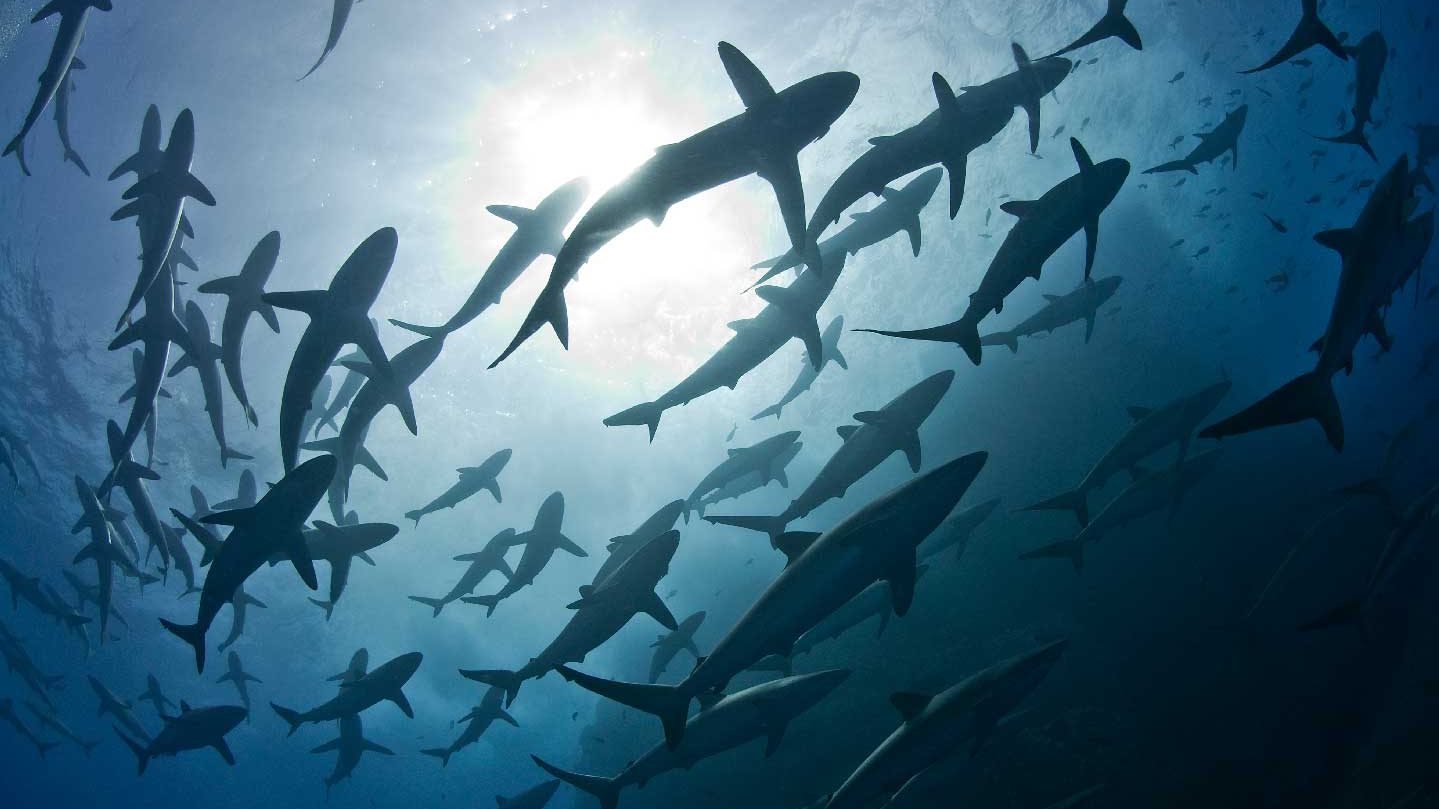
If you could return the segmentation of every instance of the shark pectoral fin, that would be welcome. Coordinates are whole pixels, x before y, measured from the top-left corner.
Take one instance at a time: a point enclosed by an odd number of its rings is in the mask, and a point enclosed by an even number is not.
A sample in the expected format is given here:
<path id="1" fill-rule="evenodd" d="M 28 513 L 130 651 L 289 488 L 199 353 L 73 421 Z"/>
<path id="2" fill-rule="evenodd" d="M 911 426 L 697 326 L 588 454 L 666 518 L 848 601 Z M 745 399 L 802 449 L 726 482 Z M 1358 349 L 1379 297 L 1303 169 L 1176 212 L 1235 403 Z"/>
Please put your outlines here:
<path id="1" fill-rule="evenodd" d="M 802 555 L 821 536 L 820 532 L 796 531 L 787 531 L 776 535 L 772 543 L 774 547 L 785 555 L 788 563 L 792 563 Z"/>
<path id="2" fill-rule="evenodd" d="M 305 313 L 313 318 L 325 305 L 328 299 L 328 293 L 322 290 L 311 290 L 307 291 L 277 292 L 264 293 L 262 297 L 263 302 L 270 306 Z"/>
<path id="3" fill-rule="evenodd" d="M 772 186 L 779 206 L 781 215 L 794 250 L 802 255 L 809 253 L 805 216 L 805 203 L 797 153 L 776 156 L 764 159 L 758 174 Z"/>
<path id="4" fill-rule="evenodd" d="M 750 107 L 766 102 L 775 96 L 774 89 L 759 69 L 746 56 L 730 43 L 721 41 L 718 45 L 718 52 L 726 72 L 745 106 Z"/>
<path id="5" fill-rule="evenodd" d="M 1355 241 L 1354 235 L 1351 229 L 1343 228 L 1320 231 L 1314 236 L 1314 240 L 1320 245 L 1335 251 L 1342 256 L 1346 255 L 1351 251 Z"/>
<path id="6" fill-rule="evenodd" d="M 1096 320 L 1095 313 L 1091 312 L 1085 316 L 1085 325 L 1086 323 L 1084 342 L 1088 344 L 1092 336 Z"/>
<path id="7" fill-rule="evenodd" d="M 256 310 L 270 329 L 277 334 L 281 331 L 276 313 L 271 305 L 262 303 Z"/>
<path id="8" fill-rule="evenodd" d="M 889 585 L 895 614 L 900 617 L 904 616 L 912 604 L 917 576 L 915 554 L 912 548 L 908 553 L 902 554 L 902 558 L 895 563 L 895 569 L 884 577 Z"/>
<path id="9" fill-rule="evenodd" d="M 764 758 L 769 758 L 779 747 L 783 740 L 788 725 L 781 723 L 770 728 L 766 737 L 766 744 L 764 754 Z"/>
<path id="10" fill-rule="evenodd" d="M 588 556 L 588 552 L 572 540 L 562 534 L 557 534 L 556 541 L 557 547 L 575 556 L 583 558 Z"/>
<path id="11" fill-rule="evenodd" d="M 329 600 L 332 604 L 338 600 L 345 588 L 352 565 L 353 556 L 342 556 L 331 562 L 331 575 L 329 591 Z"/>
<path id="12" fill-rule="evenodd" d="M 520 206 L 496 204 L 485 207 L 488 212 L 517 226 L 522 225 L 530 217 L 534 215 L 535 211 Z"/>
<path id="13" fill-rule="evenodd" d="M 1084 275 L 1085 281 L 1090 279 L 1097 248 L 1097 242 L 1099 235 L 1099 224 L 1097 216 L 1086 221 L 1084 225 L 1086 240 L 1085 266 Z"/>
<path id="14" fill-rule="evenodd" d="M 917 431 L 908 434 L 903 438 L 901 448 L 904 453 L 912 471 L 917 473 L 920 469 L 921 465 L 921 448 Z"/>
<path id="15" fill-rule="evenodd" d="M 214 279 L 203 283 L 197 287 L 197 291 L 204 294 L 214 294 L 232 296 L 238 290 L 241 280 L 239 276 L 231 276 Z"/>
<path id="16" fill-rule="evenodd" d="M 835 429 L 842 441 L 847 441 L 859 428 L 857 425 L 843 425 Z"/>
<path id="17" fill-rule="evenodd" d="M 383 481 L 389 481 L 388 475 L 371 453 L 365 447 L 361 446 L 357 454 L 357 462 L 379 479 Z"/>
<path id="18" fill-rule="evenodd" d="M 946 159 L 942 164 L 948 176 L 949 182 L 949 215 L 951 219 L 955 218 L 961 205 L 964 193 L 967 173 L 967 155 L 962 155 Z"/>
<path id="19" fill-rule="evenodd" d="M 1035 204 L 1032 200 L 1010 200 L 1000 204 L 1000 210 L 1004 212 L 1019 218 L 1023 218 L 1031 212 Z"/>
<path id="20" fill-rule="evenodd" d="M 309 589 L 318 590 L 318 583 L 316 571 L 307 545 L 301 532 L 297 530 L 285 539 L 286 551 L 296 571 Z"/>
<path id="21" fill-rule="evenodd" d="M 391 756 L 395 755 L 392 750 L 384 746 L 369 740 L 363 740 L 363 746 L 364 750 L 383 755 Z"/>
<path id="22" fill-rule="evenodd" d="M 652 592 L 646 599 L 641 610 L 652 617 L 663 626 L 671 631 L 676 631 L 678 627 L 678 622 L 672 613 L 656 593 Z"/>
<path id="23" fill-rule="evenodd" d="M 407 718 L 414 718 L 414 713 L 413 708 L 402 690 L 398 688 L 387 698 L 397 705 Z"/>
<path id="24" fill-rule="evenodd" d="M 195 199 L 207 206 L 216 206 L 216 199 L 207 187 L 194 175 L 187 172 L 181 180 L 181 187 L 185 195 Z"/>
<path id="25" fill-rule="evenodd" d="M 490 480 L 481 488 L 491 493 L 497 503 L 503 503 L 500 486 L 497 477 Z"/>
<path id="26" fill-rule="evenodd" d="M 173 365 L 166 375 L 166 378 L 172 378 L 189 368 L 198 368 L 197 364 L 189 354 L 183 354 Z"/>
<path id="27" fill-rule="evenodd" d="M 337 738 L 313 748 L 310 752 L 316 754 L 337 751 L 340 749 L 341 739 Z"/>
<path id="28" fill-rule="evenodd" d="M 914 216 L 906 224 L 904 229 L 908 236 L 912 250 L 912 255 L 918 258 L 921 248 L 921 228 L 917 211 Z"/>
<path id="29" fill-rule="evenodd" d="M 226 741 L 222 737 L 213 744 L 214 748 L 228 765 L 234 766 L 236 762 L 235 758 Z"/>

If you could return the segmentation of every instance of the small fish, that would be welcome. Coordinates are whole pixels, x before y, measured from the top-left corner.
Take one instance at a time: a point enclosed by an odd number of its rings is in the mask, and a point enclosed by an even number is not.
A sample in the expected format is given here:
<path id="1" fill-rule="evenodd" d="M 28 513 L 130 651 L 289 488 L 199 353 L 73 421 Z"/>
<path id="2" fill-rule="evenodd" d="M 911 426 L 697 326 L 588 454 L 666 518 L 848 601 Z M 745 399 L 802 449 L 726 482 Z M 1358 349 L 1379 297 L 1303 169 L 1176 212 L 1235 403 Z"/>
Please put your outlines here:
<path id="1" fill-rule="evenodd" d="M 1321 195 L 1316 193 L 1307 199 L 1305 203 L 1311 205 L 1320 203 L 1322 199 Z"/>
<path id="2" fill-rule="evenodd" d="M 1066 129 L 1065 125 L 1062 124 L 1057 127 L 1052 136 L 1052 138 L 1057 138 L 1061 136 Z"/>
<path id="3" fill-rule="evenodd" d="M 1177 188 L 1182 186 L 1187 182 L 1187 178 L 1181 176 L 1171 187 Z"/>
<path id="4" fill-rule="evenodd" d="M 1211 204 L 1205 204 L 1196 212 L 1199 214 L 1203 214 L 1211 210 L 1212 206 Z"/>
<path id="5" fill-rule="evenodd" d="M 1268 215 L 1267 213 L 1261 213 L 1274 230 L 1282 234 L 1288 232 L 1288 229 L 1285 223 L 1281 220 Z"/>
<path id="6" fill-rule="evenodd" d="M 1173 249 L 1177 248 L 1181 246 L 1185 243 L 1185 238 L 1180 238 L 1172 243 L 1169 247 Z"/>
<path id="7" fill-rule="evenodd" d="M 1225 290 L 1225 294 L 1233 294 L 1239 291 L 1239 285 L 1231 285 Z"/>
<path id="8" fill-rule="evenodd" d="M 1179 71 L 1167 82 L 1170 84 L 1174 84 L 1181 80 L 1185 77 L 1185 71 Z"/>
<path id="9" fill-rule="evenodd" d="M 1209 246 L 1202 247 L 1191 256 L 1191 258 L 1196 259 L 1208 254 L 1210 250 Z"/>
<path id="10" fill-rule="evenodd" d="M 1259 191 L 1255 192 L 1250 192 L 1251 197 L 1262 201 L 1267 199 L 1269 195 L 1267 191 Z"/>
<path id="11" fill-rule="evenodd" d="M 1169 147 L 1174 150 L 1179 144 L 1183 142 L 1183 135 L 1177 136 L 1170 142 Z"/>

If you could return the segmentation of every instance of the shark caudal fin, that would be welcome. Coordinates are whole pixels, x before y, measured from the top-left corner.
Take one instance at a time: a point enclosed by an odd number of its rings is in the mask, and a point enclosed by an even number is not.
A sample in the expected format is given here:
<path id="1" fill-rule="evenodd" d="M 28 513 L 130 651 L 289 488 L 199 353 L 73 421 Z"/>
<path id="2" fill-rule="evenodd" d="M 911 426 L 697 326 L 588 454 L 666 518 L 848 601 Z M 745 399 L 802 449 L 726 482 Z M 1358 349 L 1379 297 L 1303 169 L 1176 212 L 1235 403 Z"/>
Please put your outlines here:
<path id="1" fill-rule="evenodd" d="M 1004 331 L 982 336 L 980 340 L 980 346 L 997 346 L 1002 345 L 1006 347 L 1013 353 L 1017 353 L 1018 345 L 1018 337 L 1015 333 L 1008 331 Z"/>
<path id="2" fill-rule="evenodd" d="M 1133 24 L 1124 14 L 1128 0 L 1109 0 L 1105 14 L 1095 28 L 1095 33 L 1107 37 L 1113 37 L 1119 39 L 1134 50 L 1143 50 L 1143 44 L 1139 33 Z"/>
<path id="3" fill-rule="evenodd" d="M 335 606 L 335 602 L 309 597 L 307 601 L 323 610 L 325 614 L 325 618 L 327 622 L 331 619 Z"/>
<path id="4" fill-rule="evenodd" d="M 74 163 L 85 176 L 90 176 L 90 172 L 83 161 L 79 154 L 69 147 L 64 150 L 63 161 Z"/>
<path id="5" fill-rule="evenodd" d="M 1021 554 L 1017 557 L 1022 560 L 1048 559 L 1052 558 L 1069 559 L 1076 574 L 1082 572 L 1084 563 L 1084 540 L 1065 540 L 1052 543 Z"/>
<path id="6" fill-rule="evenodd" d="M 416 510 L 409 511 L 404 514 L 405 519 L 410 519 L 414 522 L 414 526 L 417 527 L 425 513 L 421 508 Z"/>
<path id="7" fill-rule="evenodd" d="M 418 596 L 409 596 L 409 599 L 416 602 L 431 607 L 433 612 L 433 617 L 438 617 L 448 602 L 442 598 L 433 598 Z"/>
<path id="8" fill-rule="evenodd" d="M 981 358 L 981 342 L 976 325 L 969 325 L 964 319 L 948 324 L 924 329 L 908 330 L 853 329 L 857 332 L 872 333 L 895 338 L 925 341 L 955 343 L 963 349 L 973 364 L 979 365 Z"/>
<path id="9" fill-rule="evenodd" d="M 492 616 L 498 604 L 503 599 L 497 594 L 490 595 L 476 596 L 467 596 L 460 599 L 464 603 L 479 605 L 486 607 L 486 617 Z"/>
<path id="10" fill-rule="evenodd" d="M 1317 12 L 1318 0 L 1302 0 L 1303 15 L 1296 28 L 1287 41 L 1276 54 L 1260 66 L 1239 72 L 1249 74 L 1263 71 L 1288 61 L 1313 46 L 1318 45 L 1325 48 L 1342 60 L 1348 60 L 1348 55 L 1339 39 L 1320 19 Z"/>
<path id="11" fill-rule="evenodd" d="M 516 697 L 524 679 L 516 672 L 508 670 L 469 670 L 461 669 L 459 673 L 467 679 L 485 684 L 500 689 L 505 693 L 507 706 L 511 704 Z"/>
<path id="12" fill-rule="evenodd" d="M 499 357 L 490 364 L 491 370 L 506 359 L 544 325 L 549 324 L 553 329 L 562 346 L 568 349 L 568 323 L 567 310 L 562 289 L 552 292 L 547 288 L 536 301 L 516 335 Z"/>
<path id="13" fill-rule="evenodd" d="M 1073 512 L 1082 527 L 1087 526 L 1089 522 L 1089 514 L 1087 502 L 1087 493 L 1082 489 L 1068 491 L 1018 510 L 1025 511 L 1064 510 Z"/>
<path id="14" fill-rule="evenodd" d="M 561 780 L 573 787 L 589 794 L 599 801 L 600 809 L 617 809 L 620 790 L 614 778 L 577 773 L 564 770 L 548 763 L 537 756 L 530 755 L 535 764 L 552 776 Z"/>
<path id="15" fill-rule="evenodd" d="M 657 402 L 647 402 L 622 411 L 603 420 L 604 426 L 635 426 L 642 425 L 648 427 L 649 441 L 653 440 L 665 409 Z"/>
<path id="16" fill-rule="evenodd" d="M 441 759 L 442 767 L 447 767 L 448 763 L 453 752 L 450 748 L 429 748 L 419 751 L 423 754 Z"/>
<path id="17" fill-rule="evenodd" d="M 1356 121 L 1354 126 L 1348 131 L 1342 134 L 1334 136 L 1314 136 L 1319 140 L 1331 143 L 1344 144 L 1359 146 L 1377 163 L 1378 159 L 1364 132 L 1364 126 L 1362 122 Z"/>
<path id="18" fill-rule="evenodd" d="M 205 647 L 205 629 L 198 624 L 181 625 L 161 618 L 160 623 L 169 631 L 191 646 L 194 652 L 198 672 L 202 673 L 204 669 L 206 652 Z"/>
<path id="19" fill-rule="evenodd" d="M 690 698 L 677 687 L 668 685 L 631 683 L 607 680 L 582 673 L 565 665 L 555 668 L 566 680 L 598 695 L 656 716 L 661 721 L 668 746 L 672 749 L 678 745 L 683 736 Z"/>
<path id="20" fill-rule="evenodd" d="M 782 413 L 783 405 L 777 403 L 766 408 L 751 417 L 751 421 L 757 421 L 770 416 L 780 418 Z"/>
<path id="21" fill-rule="evenodd" d="M 287 722 L 289 729 L 287 736 L 293 735 L 296 730 L 305 722 L 298 712 L 281 706 L 272 702 L 271 707 L 278 716 Z"/>
<path id="22" fill-rule="evenodd" d="M 398 327 L 429 338 L 446 336 L 451 333 L 451 330 L 443 326 L 425 326 L 409 323 L 392 318 L 388 319 L 391 324 Z"/>
<path id="23" fill-rule="evenodd" d="M 785 533 L 788 521 L 782 517 L 774 516 L 711 515 L 702 517 L 705 521 L 714 524 L 731 526 L 767 534 L 773 545 L 781 534 Z"/>
<path id="24" fill-rule="evenodd" d="M 1312 419 L 1320 424 L 1331 446 L 1337 451 L 1342 451 L 1344 443 L 1344 431 L 1341 411 L 1329 377 L 1310 372 L 1298 377 L 1239 413 L 1208 426 L 1199 433 L 1200 437 L 1217 439 L 1281 425 L 1290 424 Z"/>
<path id="25" fill-rule="evenodd" d="M 143 746 L 125 734 L 117 727 L 112 726 L 116 734 L 134 754 L 137 759 L 137 771 L 139 775 L 143 775 L 147 767 L 148 763 L 150 757 Z"/>
<path id="26" fill-rule="evenodd" d="M 222 468 L 227 468 L 228 461 L 233 460 L 249 461 L 254 459 L 253 455 L 246 454 L 227 447 L 221 447 L 221 458 Z"/>

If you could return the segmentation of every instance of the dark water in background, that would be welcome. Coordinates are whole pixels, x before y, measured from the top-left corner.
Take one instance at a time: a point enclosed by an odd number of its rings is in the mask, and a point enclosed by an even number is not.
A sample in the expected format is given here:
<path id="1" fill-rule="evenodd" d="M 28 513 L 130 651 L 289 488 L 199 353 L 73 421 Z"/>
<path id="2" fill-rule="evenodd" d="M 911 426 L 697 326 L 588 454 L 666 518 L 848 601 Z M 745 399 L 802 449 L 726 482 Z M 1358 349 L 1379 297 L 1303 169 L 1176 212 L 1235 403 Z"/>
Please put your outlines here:
<path id="1" fill-rule="evenodd" d="M 40 761 L 20 737 L 0 728 L 6 805 L 309 805 L 322 803 L 332 758 L 307 752 L 334 733 L 309 726 L 292 737 L 264 704 L 316 705 L 358 645 L 378 661 L 419 649 L 426 661 L 407 689 L 416 719 L 383 704 L 365 714 L 366 735 L 399 755 L 370 757 L 327 798 L 332 806 L 483 805 L 542 780 L 528 753 L 585 771 L 612 773 L 655 741 L 653 719 L 607 705 L 553 676 L 526 685 L 511 711 L 522 726 L 497 725 L 443 769 L 417 750 L 446 744 L 482 691 L 455 668 L 518 668 L 562 627 L 574 589 L 590 580 L 606 543 L 688 489 L 723 456 L 731 424 L 739 447 L 789 428 L 804 432 L 788 492 L 773 486 L 723 513 L 777 513 L 839 445 L 833 429 L 938 369 L 956 369 L 955 385 L 921 432 L 926 467 L 980 448 L 992 459 L 962 504 L 1004 498 L 960 562 L 947 557 L 921 581 L 913 611 L 876 640 L 872 622 L 800 659 L 798 669 L 853 668 L 841 691 L 793 725 L 771 759 L 752 744 L 624 795 L 623 806 L 800 806 L 832 789 L 895 724 L 890 692 L 935 689 L 1052 637 L 1072 640 L 1063 662 L 1028 703 L 1038 719 L 983 750 L 954 805 L 1041 807 L 1099 781 L 1111 806 L 1319 805 L 1303 789 L 1357 792 L 1336 806 L 1390 806 L 1422 784 L 1435 750 L 1433 612 L 1422 600 L 1401 662 L 1351 629 L 1299 635 L 1291 627 L 1360 590 L 1386 533 L 1382 511 L 1361 501 L 1325 523 L 1244 631 L 1232 630 L 1299 534 L 1329 507 L 1333 488 L 1374 474 L 1391 433 L 1420 413 L 1439 387 L 1413 370 L 1435 333 L 1433 300 L 1393 307 L 1389 355 L 1361 344 L 1353 375 L 1335 380 L 1350 440 L 1339 456 L 1312 423 L 1237 438 L 1172 521 L 1153 515 L 1091 547 L 1085 573 L 1014 557 L 1074 531 L 1071 516 L 1009 512 L 1073 485 L 1127 426 L 1126 406 L 1159 404 L 1230 374 L 1236 384 L 1218 413 L 1229 413 L 1308 367 L 1331 302 L 1339 261 L 1310 235 L 1350 223 L 1366 197 L 1349 186 L 1382 170 L 1358 149 L 1315 142 L 1350 104 L 1351 69 L 1324 53 L 1248 78 L 1235 71 L 1261 62 L 1292 28 L 1298 2 L 1134 2 L 1129 12 L 1146 39 L 1142 54 L 1111 41 L 1081 52 L 1087 63 L 1044 102 L 1040 160 L 1026 155 L 1023 115 L 971 157 L 965 203 L 952 223 L 938 198 L 923 213 L 924 252 L 915 260 L 901 235 L 852 258 L 820 321 L 842 313 L 850 326 L 922 326 L 953 319 L 1010 225 L 999 197 L 1032 198 L 1075 171 L 1066 138 L 1076 134 L 1097 159 L 1125 156 L 1137 169 L 1102 220 L 1096 274 L 1126 278 L 1086 346 L 1076 325 L 970 365 L 956 348 L 846 333 L 847 372 L 831 366 L 777 424 L 747 420 L 785 391 L 800 361 L 796 342 L 739 384 L 668 413 L 652 446 L 639 428 L 605 428 L 601 418 L 666 391 L 729 337 L 723 324 L 758 311 L 747 266 L 785 243 L 768 186 L 752 177 L 677 205 L 659 230 L 642 223 L 599 254 L 570 290 L 571 350 L 542 333 L 497 371 L 482 370 L 512 335 L 548 272 L 544 259 L 478 322 L 455 335 L 414 390 L 421 434 L 412 438 L 391 410 L 378 417 L 367 443 L 392 480 L 357 476 L 352 501 L 366 519 L 402 524 L 401 535 L 356 570 L 332 621 L 325 622 L 287 566 L 261 570 L 247 588 L 270 607 L 252 610 L 237 650 L 256 676 L 254 720 L 231 734 L 236 769 L 206 751 L 154 762 L 144 778 L 94 709 L 87 673 L 133 699 L 153 672 L 173 700 L 232 702 L 219 654 L 197 678 L 188 651 L 155 622 L 194 615 L 178 586 L 116 589 L 131 629 L 90 656 L 27 606 L 3 617 L 45 670 L 67 675 L 56 700 L 69 725 L 106 741 L 88 761 L 64 747 Z M 719 38 L 737 43 L 780 86 L 824 70 L 851 69 L 864 81 L 853 107 L 801 160 L 810 206 L 870 137 L 906 126 L 932 110 L 931 70 L 960 88 L 1009 72 L 1011 39 L 1039 54 L 1065 43 L 1099 17 L 1099 2 L 818 2 L 783 11 L 727 4 L 561 2 L 521 8 L 482 2 L 362 3 L 326 66 L 297 85 L 323 42 L 329 3 L 126 3 L 92 16 L 71 113 L 73 138 L 96 178 L 62 164 L 48 112 L 29 141 L 30 179 L 8 162 L 0 173 L 0 420 L 32 442 L 48 487 L 20 494 L 0 479 L 0 530 L 6 559 L 56 585 L 76 550 L 71 475 L 104 475 L 104 424 L 130 377 L 128 353 L 103 350 L 135 271 L 134 229 L 108 221 L 124 185 L 100 179 L 130 151 L 146 104 L 196 112 L 196 172 L 220 199 L 216 209 L 189 206 L 200 279 L 232 274 L 266 230 L 285 236 L 270 289 L 319 288 L 363 236 L 386 224 L 400 231 L 400 255 L 374 314 L 428 323 L 447 316 L 512 229 L 482 206 L 533 203 L 562 181 L 585 174 L 602 191 L 660 145 L 735 113 L 739 106 L 712 49 Z M 491 618 L 457 603 L 436 620 L 404 595 L 445 591 L 461 571 L 452 561 L 506 526 L 528 527 L 541 500 L 556 489 L 566 494 L 566 533 L 591 552 L 589 559 L 562 557 Z M 1383 77 L 1371 140 L 1384 165 L 1415 144 L 1409 125 L 1435 120 L 1427 4 L 1329 1 L 1323 17 L 1352 40 L 1380 25 L 1394 51 Z M 783 565 L 757 534 L 691 521 L 661 593 L 676 616 L 708 610 L 699 645 L 709 648 Z M 191 482 L 218 500 L 231 495 L 239 468 L 219 469 L 198 386 L 187 374 L 162 406 L 156 505 L 188 508 Z M 230 400 L 227 433 L 264 481 L 278 478 L 278 393 L 302 319 L 284 313 L 278 337 L 253 322 L 246 336 L 246 377 L 262 426 L 249 431 Z M 52 39 L 50 26 L 24 27 L 35 2 L 1 7 L 0 121 L 21 121 Z M 1231 101 L 1251 105 L 1238 168 L 1204 165 L 1197 177 L 1137 173 L 1174 156 L 1169 140 L 1212 127 Z M 400 517 L 452 483 L 452 470 L 513 447 L 500 505 L 483 496 L 413 527 Z M 1075 240 L 985 324 L 1009 326 L 1079 281 L 1084 248 Z M 642 615 L 583 664 L 590 673 L 641 679 L 658 626 Z M 1403 448 L 1389 483 L 1399 504 L 1432 485 L 1438 422 L 1429 419 Z M 898 455 L 797 526 L 821 530 L 911 475 Z M 1373 737 L 1356 741 L 1358 776 L 1326 782 L 1324 752 L 1355 716 L 1381 716 Z M 197 294 L 218 336 L 223 300 Z M 411 341 L 386 324 L 380 334 L 391 353 Z M 1263 280 L 1287 268 L 1292 285 L 1274 294 Z M 595 805 L 566 787 L 554 805 Z M 1290 233 L 1274 233 L 1260 212 L 1284 218 Z M 13 677 L 0 694 L 25 695 Z"/>

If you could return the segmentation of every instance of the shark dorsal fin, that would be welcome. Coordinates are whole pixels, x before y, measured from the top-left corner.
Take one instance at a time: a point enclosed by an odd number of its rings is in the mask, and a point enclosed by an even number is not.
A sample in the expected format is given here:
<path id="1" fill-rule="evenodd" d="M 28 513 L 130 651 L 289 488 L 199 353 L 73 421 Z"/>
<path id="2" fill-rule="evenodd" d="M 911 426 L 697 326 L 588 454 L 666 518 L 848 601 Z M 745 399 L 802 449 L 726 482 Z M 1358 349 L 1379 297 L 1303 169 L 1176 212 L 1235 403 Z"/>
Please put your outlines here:
<path id="1" fill-rule="evenodd" d="M 901 715 L 904 721 L 909 722 L 922 713 L 932 699 L 929 695 L 913 692 L 896 692 L 890 696 L 890 702 Z"/>
<path id="2" fill-rule="evenodd" d="M 847 441 L 854 432 L 859 429 L 857 425 L 844 425 L 837 428 L 837 432 L 841 439 Z"/>
<path id="3" fill-rule="evenodd" d="M 1353 232 L 1349 229 L 1340 228 L 1322 231 L 1316 234 L 1314 238 L 1317 243 L 1339 253 L 1343 256 L 1350 251 L 1353 240 Z"/>
<path id="4" fill-rule="evenodd" d="M 737 48 L 728 42 L 720 42 L 718 46 L 719 56 L 732 83 L 746 107 L 752 107 L 775 97 L 775 91 L 759 69 Z"/>
<path id="5" fill-rule="evenodd" d="M 1016 217 L 1022 218 L 1030 212 L 1035 203 L 1034 201 L 1026 200 L 1009 200 L 1000 205 L 1001 210 Z"/>
<path id="6" fill-rule="evenodd" d="M 1095 169 L 1095 164 L 1082 144 L 1075 138 L 1070 138 L 1070 144 L 1081 174 L 1087 174 Z"/>

